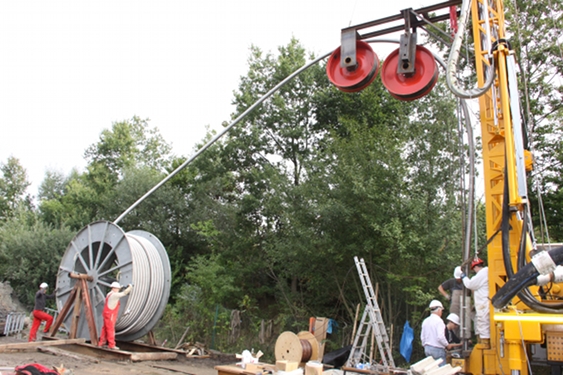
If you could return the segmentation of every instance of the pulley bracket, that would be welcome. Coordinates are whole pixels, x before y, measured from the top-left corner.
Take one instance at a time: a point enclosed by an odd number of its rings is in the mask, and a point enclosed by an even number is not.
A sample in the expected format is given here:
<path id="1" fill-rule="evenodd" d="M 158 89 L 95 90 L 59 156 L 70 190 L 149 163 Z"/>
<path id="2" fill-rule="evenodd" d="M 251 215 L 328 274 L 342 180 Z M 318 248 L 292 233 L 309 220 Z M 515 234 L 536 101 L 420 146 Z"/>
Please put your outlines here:
<path id="1" fill-rule="evenodd" d="M 401 45 L 406 44 L 405 57 L 407 60 L 407 66 L 401 68 L 405 74 L 412 74 L 414 67 L 414 58 L 416 46 L 416 36 L 411 36 L 416 27 L 431 23 L 439 22 L 450 19 L 449 7 L 461 5 L 462 0 L 448 0 L 441 3 L 413 10 L 412 8 L 402 10 L 400 14 L 386 17 L 341 29 L 341 47 L 340 66 L 344 69 L 352 71 L 356 69 L 358 64 L 357 59 L 356 42 L 367 39 L 395 33 L 405 30 L 407 35 L 404 41 L 402 37 Z M 419 20 L 416 14 L 425 15 L 424 20 Z"/>
<path id="2" fill-rule="evenodd" d="M 414 74 L 415 70 L 416 48 L 417 37 L 415 24 L 416 18 L 412 8 L 401 10 L 404 20 L 405 32 L 400 36 L 399 59 L 399 63 L 397 67 L 397 74 Z"/>
<path id="3" fill-rule="evenodd" d="M 340 64 L 342 68 L 346 68 L 348 70 L 355 70 L 357 66 L 356 43 L 357 34 L 356 30 L 352 29 L 343 29 L 341 35 L 341 55 Z"/>

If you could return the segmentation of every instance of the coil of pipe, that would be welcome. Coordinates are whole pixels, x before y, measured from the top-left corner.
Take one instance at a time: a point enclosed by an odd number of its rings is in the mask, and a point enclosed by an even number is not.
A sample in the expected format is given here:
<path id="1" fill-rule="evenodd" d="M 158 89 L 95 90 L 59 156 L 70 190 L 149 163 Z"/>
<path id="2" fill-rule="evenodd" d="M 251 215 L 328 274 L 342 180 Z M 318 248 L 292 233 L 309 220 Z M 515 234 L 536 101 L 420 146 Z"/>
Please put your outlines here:
<path id="1" fill-rule="evenodd" d="M 142 337 L 150 331 L 160 319 L 167 304 L 170 292 L 171 272 L 168 255 L 160 240 L 150 233 L 140 230 L 125 232 L 112 222 L 98 221 L 88 225 L 79 232 L 69 244 L 61 260 L 57 277 L 56 303 L 59 312 L 68 300 L 71 291 L 77 281 L 69 277 L 71 272 L 90 275 L 93 279 L 87 283 L 97 331 L 99 337 L 103 323 L 102 316 L 106 295 L 110 289 L 110 285 L 114 280 L 124 286 L 134 284 L 131 293 L 120 300 L 120 309 L 116 326 L 116 339 L 123 341 L 132 341 Z M 90 340 L 88 324 L 82 307 L 76 336 Z M 72 316 L 76 314 L 71 310 L 63 322 L 67 328 L 71 326 Z"/>

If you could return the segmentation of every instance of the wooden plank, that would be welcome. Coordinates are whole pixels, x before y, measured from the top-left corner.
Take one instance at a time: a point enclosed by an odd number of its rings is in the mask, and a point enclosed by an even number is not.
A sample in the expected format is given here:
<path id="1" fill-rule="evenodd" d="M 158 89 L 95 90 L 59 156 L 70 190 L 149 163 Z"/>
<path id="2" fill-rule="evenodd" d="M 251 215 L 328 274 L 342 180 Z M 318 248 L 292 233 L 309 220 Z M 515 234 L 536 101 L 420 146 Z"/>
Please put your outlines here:
<path id="1" fill-rule="evenodd" d="M 132 342 L 116 341 L 118 347 L 119 347 L 123 350 L 134 352 L 170 352 L 179 354 L 184 356 L 185 351 L 158 346 L 154 346 L 134 341 Z"/>
<path id="2" fill-rule="evenodd" d="M 97 346 L 85 343 L 81 343 L 83 344 L 65 345 L 61 346 L 61 348 L 67 351 L 84 355 L 90 356 L 101 359 L 106 360 L 120 360 L 129 361 L 130 359 L 131 353 L 125 351 L 119 350 L 104 349 Z"/>
<path id="3" fill-rule="evenodd" d="M 186 329 L 178 342 L 178 343 L 174 349 L 178 349 L 183 342 L 185 337 L 187 334 L 190 327 L 188 327 L 190 326 L 186 327 Z"/>
<path id="4" fill-rule="evenodd" d="M 253 372 L 249 372 L 242 368 L 242 367 L 234 365 L 220 365 L 214 367 L 217 371 L 219 375 L 251 375 L 255 375 L 255 373 Z"/>
<path id="5" fill-rule="evenodd" d="M 76 338 L 76 333 L 78 329 L 78 325 L 80 318 L 82 302 L 82 294 L 80 288 L 82 287 L 78 285 L 76 286 L 77 290 L 76 297 L 75 296 L 71 325 L 69 336 L 69 338 Z"/>
<path id="6" fill-rule="evenodd" d="M 131 361 L 135 362 L 140 361 L 150 361 L 169 360 L 173 360 L 177 359 L 177 353 L 156 352 L 152 353 L 145 352 L 143 353 L 130 353 L 131 355 Z"/>
<path id="7" fill-rule="evenodd" d="M 322 360 L 324 355 L 325 345 L 329 320 L 323 317 L 318 317 L 315 319 L 314 332 L 314 336 L 317 341 L 319 345 L 319 350 L 317 358 L 311 358 L 311 360 L 318 360 L 320 363 Z"/>
<path id="8" fill-rule="evenodd" d="M 98 345 L 98 339 L 95 318 L 93 313 L 91 301 L 88 287 L 85 279 L 84 278 L 80 280 L 82 284 L 82 298 L 84 302 L 84 309 L 89 330 L 90 340 L 93 345 Z"/>
<path id="9" fill-rule="evenodd" d="M 154 333 L 151 329 L 148 333 L 149 343 L 150 345 L 154 346 L 158 345 L 156 343 L 155 335 L 154 337 Z"/>
<path id="10" fill-rule="evenodd" d="M 50 354 L 57 356 L 62 356 L 71 358 L 79 360 L 83 362 L 100 363 L 98 359 L 78 354 L 73 354 L 55 347 L 45 347 L 41 346 L 37 348 L 38 351 Z"/>
<path id="11" fill-rule="evenodd" d="M 65 304 L 59 313 L 57 318 L 51 328 L 49 335 L 52 337 L 54 337 L 56 333 L 61 326 L 64 320 L 67 316 L 71 308 L 76 297 L 77 289 L 78 284 L 73 287 Z"/>
<path id="12" fill-rule="evenodd" d="M 35 342 L 15 343 L 0 345 L 0 352 L 4 352 L 14 350 L 24 350 L 35 349 L 40 346 L 54 346 L 70 344 L 84 343 L 86 339 L 82 338 L 76 339 L 54 340 Z"/>

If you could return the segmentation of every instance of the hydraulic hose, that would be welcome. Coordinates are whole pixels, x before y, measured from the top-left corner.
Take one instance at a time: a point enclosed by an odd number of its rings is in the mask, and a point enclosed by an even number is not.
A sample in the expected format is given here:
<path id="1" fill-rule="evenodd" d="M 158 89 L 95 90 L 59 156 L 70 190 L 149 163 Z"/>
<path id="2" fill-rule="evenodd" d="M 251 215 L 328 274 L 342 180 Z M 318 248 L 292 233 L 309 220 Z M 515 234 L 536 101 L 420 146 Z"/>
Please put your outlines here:
<path id="1" fill-rule="evenodd" d="M 533 262 L 528 264 L 510 278 L 500 290 L 495 295 L 492 299 L 493 306 L 498 309 L 502 308 L 508 304 L 513 297 L 523 289 L 536 284 L 537 278 L 540 274 Z M 547 252 L 549 256 L 556 265 L 560 265 L 563 264 L 563 246 L 551 250 Z M 535 309 L 541 312 L 557 313 L 561 313 L 559 309 L 542 308 L 541 310 Z"/>
<path id="2" fill-rule="evenodd" d="M 518 271 L 515 275 L 512 265 L 510 251 L 509 233 L 510 229 L 510 214 L 508 188 L 508 182 L 505 177 L 504 186 L 501 227 L 502 237 L 502 251 L 505 270 L 509 280 L 495 295 L 492 299 L 494 308 L 502 308 L 516 295 L 529 307 L 539 312 L 550 313 L 563 313 L 563 304 L 560 303 L 547 305 L 538 301 L 527 287 L 537 284 L 537 278 L 539 272 L 530 280 L 524 276 L 526 273 L 525 269 L 529 269 L 530 265 L 535 271 L 536 269 L 533 263 L 525 264 L 526 254 L 526 237 L 528 230 L 528 223 L 527 216 L 524 216 L 524 220 L 518 253 L 517 265 L 519 266 Z"/>
<path id="3" fill-rule="evenodd" d="M 460 19 L 458 31 L 456 33 L 450 49 L 450 53 L 447 64 L 446 74 L 446 78 L 448 86 L 453 93 L 460 98 L 469 99 L 478 97 L 486 93 L 489 89 L 494 81 L 495 76 L 492 61 L 488 68 L 488 72 L 485 84 L 482 88 L 477 88 L 470 90 L 466 90 L 460 87 L 457 78 L 457 65 L 461 48 L 462 40 L 466 29 L 468 17 L 470 13 L 471 0 L 463 0 L 460 13 Z M 484 7 L 487 8 L 486 1 Z"/>
<path id="4" fill-rule="evenodd" d="M 505 177 L 504 186 L 501 227 L 502 237 L 502 251 L 505 270 L 509 280 L 493 297 L 492 301 L 501 300 L 505 302 L 495 302 L 501 306 L 497 307 L 493 301 L 493 306 L 497 308 L 503 307 L 516 295 L 529 307 L 539 312 L 550 313 L 563 313 L 563 303 L 553 304 L 548 305 L 538 301 L 527 287 L 537 284 L 537 277 L 539 273 L 530 281 L 524 276 L 526 267 L 532 265 L 534 270 L 536 269 L 532 262 L 526 265 L 526 238 L 528 230 L 528 217 L 524 214 L 523 221 L 524 219 L 517 259 L 518 271 L 515 275 L 512 265 L 510 251 L 509 233 L 510 229 L 510 213 L 508 189 L 508 182 Z"/>

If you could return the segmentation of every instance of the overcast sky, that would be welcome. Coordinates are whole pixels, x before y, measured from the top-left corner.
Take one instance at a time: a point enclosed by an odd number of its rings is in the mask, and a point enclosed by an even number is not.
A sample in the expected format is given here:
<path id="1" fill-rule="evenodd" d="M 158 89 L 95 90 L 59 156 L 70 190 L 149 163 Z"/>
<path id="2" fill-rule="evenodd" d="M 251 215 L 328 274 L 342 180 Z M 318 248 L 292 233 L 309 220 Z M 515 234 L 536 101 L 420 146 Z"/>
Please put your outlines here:
<path id="1" fill-rule="evenodd" d="M 68 174 L 74 166 L 81 171 L 85 164 L 83 156 L 86 147 L 98 141 L 101 130 L 111 128 L 112 123 L 137 116 L 150 119 L 150 125 L 158 127 L 167 142 L 172 143 L 174 155 L 192 155 L 194 145 L 205 135 L 207 125 L 214 129 L 221 129 L 221 122 L 229 120 L 233 90 L 237 89 L 240 76 L 246 75 L 249 47 L 254 44 L 266 52 L 276 52 L 277 47 L 287 44 L 294 35 L 307 50 L 320 55 L 336 49 L 340 43 L 340 30 L 345 27 L 396 14 L 408 7 L 416 8 L 440 2 L 423 0 L 352 0 L 348 1 L 318 0 L 205 0 L 161 0 L 31 1 L 0 1 L 0 162 L 5 163 L 10 155 L 18 158 L 27 172 L 32 185 L 30 193 L 35 195 L 47 169 Z M 374 46 L 376 53 L 387 53 L 396 47 Z"/>

